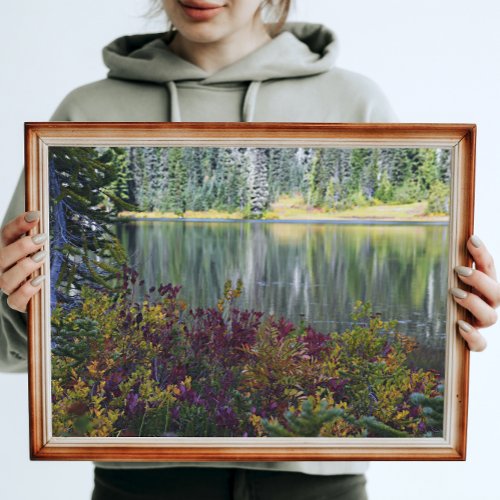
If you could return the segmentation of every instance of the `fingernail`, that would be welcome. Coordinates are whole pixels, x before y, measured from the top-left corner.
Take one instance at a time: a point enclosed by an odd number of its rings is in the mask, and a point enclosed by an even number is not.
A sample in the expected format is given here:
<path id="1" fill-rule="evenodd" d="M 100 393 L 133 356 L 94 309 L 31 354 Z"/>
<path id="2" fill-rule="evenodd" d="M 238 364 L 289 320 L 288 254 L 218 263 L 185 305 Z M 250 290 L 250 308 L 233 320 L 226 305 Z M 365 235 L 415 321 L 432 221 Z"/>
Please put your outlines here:
<path id="1" fill-rule="evenodd" d="M 47 254 L 47 252 L 45 251 L 40 251 L 35 254 L 31 256 L 31 259 L 36 262 L 38 263 L 42 261 L 45 257 Z"/>
<path id="2" fill-rule="evenodd" d="M 450 291 L 452 295 L 460 299 L 465 299 L 468 295 L 468 293 L 461 289 L 457 288 L 452 288 Z"/>
<path id="3" fill-rule="evenodd" d="M 46 240 L 46 236 L 47 237 L 45 233 L 41 233 L 33 237 L 32 238 L 33 243 L 37 244 L 37 245 L 42 243 Z"/>
<path id="4" fill-rule="evenodd" d="M 457 266 L 456 268 L 455 266 L 455 271 L 458 275 L 466 277 L 468 277 L 472 275 L 474 270 L 471 268 L 464 266 Z"/>
<path id="5" fill-rule="evenodd" d="M 40 275 L 35 278 L 30 282 L 32 286 L 37 286 L 39 285 L 45 280 L 46 276 L 44 275 Z"/>
<path id="6" fill-rule="evenodd" d="M 28 211 L 24 218 L 26 222 L 32 222 L 39 219 L 40 215 L 40 212 L 38 211 Z"/>
<path id="7" fill-rule="evenodd" d="M 468 333 L 470 333 L 472 330 L 472 326 L 468 323 L 462 320 L 458 320 L 458 322 L 459 328 Z"/>
<path id="8" fill-rule="evenodd" d="M 475 235 L 472 235 L 470 238 L 470 240 L 473 246 L 477 248 L 478 248 L 482 245 L 482 241 Z"/>

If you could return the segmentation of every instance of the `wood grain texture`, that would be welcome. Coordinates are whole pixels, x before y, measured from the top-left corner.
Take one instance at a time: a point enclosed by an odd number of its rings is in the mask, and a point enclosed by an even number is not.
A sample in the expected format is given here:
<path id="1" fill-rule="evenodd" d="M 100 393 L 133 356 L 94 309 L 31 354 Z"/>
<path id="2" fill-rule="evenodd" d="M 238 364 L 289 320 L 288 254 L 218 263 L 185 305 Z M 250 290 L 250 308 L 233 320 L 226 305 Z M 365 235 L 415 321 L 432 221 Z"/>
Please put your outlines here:
<path id="1" fill-rule="evenodd" d="M 315 446 L 297 450 L 290 446 L 271 450 L 267 448 L 256 446 L 250 449 L 229 449 L 221 447 L 206 448 L 186 447 L 174 450 L 165 445 L 142 447 L 132 445 L 92 447 L 87 445 L 58 447 L 48 444 L 30 458 L 40 460 L 71 460 L 77 461 L 88 460 L 104 462 L 158 462 L 171 461 L 182 462 L 241 461 L 245 462 L 250 461 L 268 462 L 281 461 L 362 461 L 371 460 L 394 461 L 455 461 L 464 459 L 460 452 L 453 449 L 431 448 L 417 449 L 410 446 L 404 449 L 387 446 L 374 449 L 362 448 L 347 450 L 340 448 L 319 449 Z"/>
<path id="2" fill-rule="evenodd" d="M 255 444 L 203 444 L 203 437 L 196 443 L 174 444 L 166 438 L 87 438 L 75 439 L 51 437 L 50 394 L 50 306 L 49 284 L 47 279 L 42 290 L 28 305 L 28 319 L 30 448 L 31 458 L 39 460 L 159 461 L 258 461 L 339 460 L 464 460 L 466 452 L 469 373 L 469 352 L 456 327 L 456 319 L 472 320 L 453 300 L 448 300 L 445 407 L 445 434 L 442 440 L 434 438 L 416 438 L 410 442 L 396 438 L 344 438 L 331 446 L 304 442 L 297 446 L 295 438 L 288 439 L 282 444 L 270 438 L 256 438 Z M 452 269 L 457 265 L 471 265 L 471 259 L 466 249 L 466 242 L 473 232 L 476 126 L 471 124 L 364 124 L 287 123 L 195 122 L 166 123 L 76 122 L 25 123 L 26 210 L 42 210 L 41 231 L 49 232 L 48 207 L 48 147 L 60 145 L 73 146 L 129 146 L 210 145 L 272 146 L 401 147 L 452 147 L 452 188 L 449 248 L 449 286 L 456 286 L 458 281 Z"/>

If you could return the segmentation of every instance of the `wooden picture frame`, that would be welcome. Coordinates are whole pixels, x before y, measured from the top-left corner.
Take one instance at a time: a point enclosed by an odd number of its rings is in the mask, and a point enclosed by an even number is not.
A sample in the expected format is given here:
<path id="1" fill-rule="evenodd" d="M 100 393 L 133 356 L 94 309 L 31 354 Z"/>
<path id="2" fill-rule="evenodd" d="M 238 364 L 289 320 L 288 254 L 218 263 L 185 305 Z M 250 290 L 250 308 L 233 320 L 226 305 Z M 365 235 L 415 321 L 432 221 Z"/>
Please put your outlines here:
<path id="1" fill-rule="evenodd" d="M 120 430 L 118 436 L 101 437 L 83 435 L 96 431 L 98 425 L 91 422 L 102 411 L 110 418 L 123 418 L 125 410 L 115 407 L 115 411 L 122 416 L 110 415 L 109 402 L 99 400 L 97 390 L 104 368 L 97 368 L 97 361 L 93 368 L 96 380 L 87 383 L 93 386 L 88 395 L 88 403 L 75 400 L 79 375 L 76 371 L 79 362 L 73 350 L 77 344 L 82 349 L 89 345 L 109 345 L 105 344 L 84 344 L 91 337 L 84 337 L 85 341 L 80 342 L 75 332 L 80 332 L 76 321 L 85 319 L 81 309 L 70 315 L 71 307 L 56 314 L 58 325 L 64 325 L 65 331 L 71 330 L 71 344 L 65 351 L 60 349 L 59 334 L 53 323 L 57 309 L 52 312 L 51 296 L 56 286 L 47 278 L 42 286 L 42 293 L 38 294 L 30 301 L 28 310 L 29 362 L 30 450 L 32 459 L 41 460 L 145 461 L 188 461 L 235 461 L 376 460 L 465 460 L 466 450 L 469 357 L 469 351 L 457 331 L 456 324 L 457 319 L 471 320 L 469 314 L 461 308 L 449 297 L 448 289 L 459 285 L 453 269 L 458 265 L 471 265 L 472 261 L 466 249 L 466 242 L 473 231 L 475 158 L 476 125 L 458 124 L 330 124 L 308 123 L 118 123 L 98 123 L 52 122 L 48 123 L 25 123 L 26 210 L 40 210 L 42 215 L 39 227 L 32 233 L 45 232 L 51 235 L 50 243 L 45 248 L 51 255 L 51 266 L 46 265 L 40 270 L 50 278 L 54 265 L 54 235 L 55 223 L 51 226 L 49 214 L 54 206 L 64 198 L 64 192 L 51 190 L 55 182 L 49 178 L 49 162 L 64 156 L 71 163 L 72 159 L 65 148 L 78 148 L 100 152 L 114 148 L 125 148 L 129 155 L 133 148 L 166 148 L 179 149 L 184 153 L 189 148 L 201 151 L 205 148 L 231 148 L 243 155 L 255 150 L 277 151 L 285 148 L 311 152 L 319 158 L 316 164 L 323 158 L 318 151 L 341 150 L 350 156 L 355 151 L 371 151 L 370 158 L 378 151 L 429 150 L 432 158 L 444 158 L 444 153 L 437 153 L 432 157 L 432 151 L 449 151 L 450 174 L 438 174 L 448 178 L 449 214 L 447 218 L 447 238 L 438 249 L 443 265 L 445 280 L 436 286 L 445 296 L 443 310 L 446 319 L 440 323 L 445 345 L 440 354 L 444 372 L 434 378 L 431 371 L 427 371 L 419 385 L 408 386 L 407 397 L 410 391 L 413 395 L 404 400 L 398 399 L 401 406 L 398 414 L 391 414 L 391 422 L 400 419 L 405 420 L 405 431 L 399 431 L 398 437 L 379 437 L 386 432 L 383 421 L 371 413 L 354 417 L 350 412 L 351 400 L 344 394 L 345 386 L 356 385 L 346 372 L 337 380 L 344 388 L 334 389 L 329 393 L 332 399 L 321 408 L 322 395 L 287 393 L 294 394 L 294 404 L 288 406 L 290 420 L 276 421 L 271 414 L 263 417 L 258 408 L 252 408 L 248 420 L 253 420 L 254 429 L 269 429 L 274 422 L 276 434 L 203 437 L 190 435 L 183 437 L 171 432 L 161 436 L 142 435 L 143 426 L 153 425 L 150 416 L 155 415 L 159 418 L 169 418 L 172 410 L 167 406 L 163 413 L 148 412 L 150 408 L 163 408 L 163 395 L 159 396 L 159 403 L 145 403 L 139 437 L 128 429 Z M 336 408 L 337 414 L 324 419 L 332 424 L 328 427 L 318 425 L 324 435 L 311 437 L 293 434 L 292 420 L 300 428 L 308 428 L 313 425 L 311 419 L 298 424 L 298 420 L 307 418 L 307 408 L 303 405 L 307 399 L 307 395 L 311 397 L 309 410 L 316 415 Z M 332 223 L 348 205 L 327 210 L 316 208 L 309 199 L 303 213 L 327 214 L 313 220 L 318 223 Z M 172 401 L 179 402 L 180 392 L 190 390 L 191 379 L 185 378 L 183 382 L 166 387 L 147 388 L 143 390 L 172 391 Z M 410 179 L 405 187 L 420 188 L 419 196 L 429 196 L 434 184 L 441 181 L 431 172 L 427 185 Z M 391 327 L 386 325 L 392 338 L 401 340 L 402 344 L 387 343 L 385 348 L 394 358 L 397 350 L 404 349 L 405 341 L 395 333 L 399 327 L 395 322 Z M 81 160 L 73 175 L 66 172 L 66 180 L 62 183 L 68 188 L 84 187 L 80 177 L 82 165 Z M 382 371 L 393 361 L 385 361 L 379 357 L 366 358 L 364 350 L 360 356 L 373 366 L 376 362 Z M 373 312 L 357 323 L 360 328 L 380 328 L 369 322 L 380 317 Z M 367 394 L 377 409 L 369 412 L 378 411 L 382 400 L 381 393 L 373 392 L 371 387 Z M 52 377 L 54 366 L 65 366 L 67 362 L 67 378 L 60 375 L 57 380 Z M 230 287 L 224 290 L 229 306 L 239 293 Z M 372 208 L 381 203 L 372 191 L 373 197 L 361 197 Z M 316 174 L 312 172 L 312 164 L 310 160 L 304 174 L 310 183 Z M 301 351 L 305 362 L 317 362 L 310 351 Z M 417 367 L 402 371 L 412 380 L 416 378 Z M 407 221 L 411 228 L 407 233 L 412 234 L 418 231 L 419 222 Z M 414 171 L 423 172 L 425 161 L 421 159 L 417 167 L 411 167 Z M 380 187 L 382 167 L 381 166 L 373 178 Z M 108 313 L 118 302 L 115 294 L 108 304 Z M 66 360 L 62 365 L 55 363 L 54 353 L 58 348 L 59 358 Z M 54 407 L 67 414 L 54 420 Z M 331 433 L 337 432 L 346 437 L 325 437 L 326 429 Z M 67 300 L 71 305 L 71 294 L 68 290 L 74 290 L 67 280 Z M 141 317 L 135 316 L 132 320 L 143 325 L 145 321 L 141 310 Z M 110 191 L 100 190 L 107 195 L 111 207 L 113 203 L 113 195 Z M 95 299 L 93 307 L 107 300 L 105 294 L 99 300 Z M 105 424 L 99 421 L 99 432 L 106 433 Z M 367 224 L 382 221 L 365 216 Z M 345 331 L 354 331 L 356 326 L 354 320 Z M 439 377 L 445 380 L 444 389 L 437 385 Z M 110 208 L 102 203 L 99 209 L 108 213 Z M 436 425 L 436 417 L 442 411 L 442 421 Z M 170 422 L 163 425 L 166 432 L 172 429 Z M 65 380 L 73 380 L 70 390 L 65 385 Z M 326 184 L 322 184 L 322 197 L 326 196 Z M 344 395 L 342 400 L 335 401 L 336 393 Z M 306 336 L 307 328 L 304 322 L 301 333 Z M 128 408 L 137 403 L 137 397 L 134 403 L 127 399 Z M 397 199 L 404 199 L 402 186 Z M 429 211 L 429 197 L 420 203 L 425 203 Z M 410 437 L 409 428 L 414 430 L 416 437 Z M 90 390 L 82 381 L 83 392 Z M 224 306 L 224 297 L 222 297 L 219 312 Z M 339 198 L 332 195 L 332 203 L 337 202 Z M 389 296 L 391 284 L 387 283 L 386 288 Z M 339 180 L 331 176 L 333 186 Z M 118 357 L 124 353 L 116 351 L 113 356 Z M 74 435 L 75 429 L 80 429 L 81 435 Z M 77 200 L 78 194 L 73 191 L 73 200 Z M 433 300 L 433 296 L 427 296 L 427 303 Z M 428 398 L 421 399 L 426 390 Z M 101 342 L 110 342 L 107 336 Z M 137 394 L 130 389 L 129 396 Z M 294 207 L 290 205 L 287 209 L 294 211 Z M 249 167 L 253 173 L 257 167 Z M 365 157 L 363 165 L 369 164 Z M 180 215 L 185 216 L 185 207 Z M 383 316 L 385 311 L 376 311 Z M 94 317 L 94 326 L 99 323 Z M 357 220 L 359 226 L 365 222 Z M 215 307 L 212 314 L 218 314 Z M 279 432 L 287 433 L 285 438 Z M 336 192 L 332 186 L 330 193 Z M 253 225 L 257 220 L 249 220 Z M 328 240 L 320 240 L 320 245 Z M 421 396 L 413 394 L 421 391 Z M 391 383 L 388 376 L 387 386 Z M 441 397 L 436 391 L 442 391 Z M 208 182 L 206 175 L 203 182 Z M 317 389 L 319 394 L 326 394 Z M 158 376 L 155 383 L 159 385 Z M 329 216 L 328 221 L 322 219 Z M 88 300 L 93 300 L 91 294 Z M 324 387 L 318 382 L 318 387 Z M 368 295 L 367 300 L 373 299 Z M 395 318 L 382 318 L 388 320 Z M 376 196 L 383 197 L 380 193 Z M 272 218 L 277 218 L 275 213 Z"/>

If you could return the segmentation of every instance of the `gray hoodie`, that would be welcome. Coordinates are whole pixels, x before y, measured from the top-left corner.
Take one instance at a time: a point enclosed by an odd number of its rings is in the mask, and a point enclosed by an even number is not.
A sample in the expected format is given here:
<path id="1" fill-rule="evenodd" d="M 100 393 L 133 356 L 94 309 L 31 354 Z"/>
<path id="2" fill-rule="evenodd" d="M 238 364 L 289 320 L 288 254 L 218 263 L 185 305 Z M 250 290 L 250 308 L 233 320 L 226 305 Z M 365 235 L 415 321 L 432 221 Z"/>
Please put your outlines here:
<path id="1" fill-rule="evenodd" d="M 378 122 L 395 121 L 395 116 L 386 99 L 376 85 L 366 77 L 334 66 L 338 44 L 333 33 L 322 25 L 301 23 L 288 23 L 282 32 L 266 44 L 234 63 L 219 70 L 212 75 L 168 50 L 167 44 L 174 33 L 127 36 L 118 39 L 103 49 L 103 58 L 109 69 L 108 78 L 76 89 L 65 98 L 51 118 L 57 121 L 194 121 L 333 122 Z"/>
<path id="2" fill-rule="evenodd" d="M 75 89 L 65 97 L 52 116 L 51 121 L 148 121 L 152 122 L 177 121 L 342 122 L 389 122 L 397 119 L 388 102 L 376 84 L 364 76 L 335 66 L 338 43 L 333 33 L 321 24 L 287 23 L 280 34 L 250 54 L 210 75 L 200 68 L 169 51 L 167 44 L 176 32 L 123 36 L 104 48 L 103 57 L 109 71 L 107 78 Z M 8 308 L 6 294 L 0 293 L 0 371 L 25 371 L 27 366 L 26 315 Z M 103 467 L 141 467 L 190 465 L 236 467 L 296 471 L 318 474 L 363 473 L 368 464 L 359 462 L 301 462 L 221 463 L 98 464 Z M 1 227 L 25 210 L 24 175 L 23 170 Z"/>

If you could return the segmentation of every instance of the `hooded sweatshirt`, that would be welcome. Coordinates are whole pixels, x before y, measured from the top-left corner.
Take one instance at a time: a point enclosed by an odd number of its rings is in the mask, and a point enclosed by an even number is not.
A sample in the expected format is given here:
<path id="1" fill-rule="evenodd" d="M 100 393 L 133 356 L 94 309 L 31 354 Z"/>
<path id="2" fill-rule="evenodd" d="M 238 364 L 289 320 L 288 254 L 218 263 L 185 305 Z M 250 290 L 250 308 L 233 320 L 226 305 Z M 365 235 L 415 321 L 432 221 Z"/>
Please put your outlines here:
<path id="1" fill-rule="evenodd" d="M 116 40 L 103 49 L 103 59 L 109 69 L 108 78 L 76 89 L 65 98 L 51 118 L 57 121 L 172 121 L 349 122 L 378 122 L 395 121 L 395 116 L 379 88 L 369 79 L 356 73 L 335 67 L 337 52 L 337 40 L 331 31 L 319 24 L 288 23 L 279 35 L 243 58 L 211 74 L 168 50 L 168 43 L 176 32 L 127 36 Z"/>
<path id="2" fill-rule="evenodd" d="M 107 78 L 75 89 L 65 97 L 52 116 L 51 121 L 95 121 L 162 122 L 166 121 L 291 122 L 389 122 L 398 120 L 387 100 L 376 84 L 364 76 L 335 66 L 338 46 L 335 34 L 321 24 L 287 23 L 276 37 L 241 59 L 211 74 L 171 52 L 167 46 L 176 32 L 123 36 L 103 48 L 103 59 L 109 70 Z M 144 468 L 182 466 L 231 467 L 291 471 L 325 475 L 363 473 L 367 467 L 367 462 L 296 462 L 124 463 L 97 463 L 102 468 Z M 7 295 L 0 292 L 0 371 L 24 372 L 27 367 L 27 314 L 15 311 L 7 305 Z M 1 227 L 25 210 L 24 170 L 20 177 Z"/>

